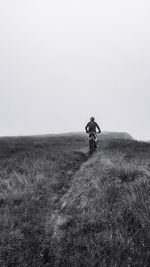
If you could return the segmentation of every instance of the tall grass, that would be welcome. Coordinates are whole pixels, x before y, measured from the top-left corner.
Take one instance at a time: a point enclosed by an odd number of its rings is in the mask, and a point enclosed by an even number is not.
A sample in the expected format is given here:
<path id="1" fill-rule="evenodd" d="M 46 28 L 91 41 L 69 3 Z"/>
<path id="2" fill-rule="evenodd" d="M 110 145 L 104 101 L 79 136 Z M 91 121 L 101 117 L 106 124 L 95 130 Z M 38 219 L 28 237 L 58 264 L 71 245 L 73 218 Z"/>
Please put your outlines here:
<path id="1" fill-rule="evenodd" d="M 149 230 L 150 224 L 150 180 L 149 167 L 150 145 L 144 143 L 128 140 L 111 140 L 111 142 L 101 146 L 101 152 L 97 153 L 94 157 L 85 164 L 83 168 L 77 173 L 70 189 L 63 198 L 64 202 L 62 206 L 61 215 L 64 219 L 58 229 L 57 239 L 53 241 L 57 243 L 58 248 L 57 252 L 58 266 L 142 266 L 150 266 L 150 252 L 149 254 L 150 240 Z"/>
<path id="2" fill-rule="evenodd" d="M 129 266 L 146 267 L 150 266 L 150 237 L 149 233 L 150 223 L 150 144 L 136 141 L 119 136 L 107 134 L 101 136 L 98 151 L 88 159 L 86 152 L 88 141 L 81 135 L 60 136 L 32 138 L 8 139 L 0 140 L 0 222 L 0 266 L 80 266 L 125 267 Z"/>
<path id="3" fill-rule="evenodd" d="M 13 267 L 20 266 L 45 266 L 45 255 L 43 258 L 43 251 L 45 253 L 50 237 L 52 233 L 47 236 L 46 228 L 49 217 L 51 220 L 59 206 L 60 199 L 69 186 L 72 175 L 79 167 L 87 158 L 86 154 L 80 150 L 86 148 L 86 139 L 81 136 L 63 136 L 59 137 L 55 136 L 50 137 L 18 138 L 8 138 L 0 140 L 0 266 L 9 266 Z"/>

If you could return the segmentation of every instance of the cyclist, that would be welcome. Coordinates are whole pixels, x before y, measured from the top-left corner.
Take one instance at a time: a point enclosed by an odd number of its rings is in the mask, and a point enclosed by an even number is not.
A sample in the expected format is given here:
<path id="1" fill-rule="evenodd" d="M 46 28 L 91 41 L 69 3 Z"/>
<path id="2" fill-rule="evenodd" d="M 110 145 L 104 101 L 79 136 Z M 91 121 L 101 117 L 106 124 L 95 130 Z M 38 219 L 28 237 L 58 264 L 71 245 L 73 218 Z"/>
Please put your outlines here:
<path id="1" fill-rule="evenodd" d="M 99 126 L 95 121 L 95 119 L 96 118 L 92 117 L 90 118 L 90 122 L 88 122 L 85 128 L 86 132 L 87 133 L 91 134 L 89 133 L 94 132 L 95 136 L 95 142 L 97 142 L 96 128 L 97 130 L 98 128 L 98 133 L 101 133 L 101 130 Z M 95 148 L 97 148 L 97 146 L 95 143 Z"/>

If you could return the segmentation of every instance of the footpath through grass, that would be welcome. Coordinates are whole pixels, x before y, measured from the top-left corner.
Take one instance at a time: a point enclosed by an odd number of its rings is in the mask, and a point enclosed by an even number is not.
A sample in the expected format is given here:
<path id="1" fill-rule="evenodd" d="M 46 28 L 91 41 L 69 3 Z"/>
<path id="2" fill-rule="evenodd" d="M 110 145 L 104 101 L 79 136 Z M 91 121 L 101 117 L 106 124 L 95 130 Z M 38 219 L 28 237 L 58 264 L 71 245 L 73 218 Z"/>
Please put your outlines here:
<path id="1" fill-rule="evenodd" d="M 150 237 L 149 233 L 150 223 L 150 144 L 132 140 L 129 136 L 122 134 L 101 134 L 99 144 L 98 151 L 89 158 L 87 152 L 88 139 L 83 135 L 61 136 L 32 138 L 6 139 L 0 140 L 0 223 L 0 266 L 6 267 L 11 266 L 70 266 L 125 267 L 129 266 L 146 267 L 150 266 Z"/>
<path id="2" fill-rule="evenodd" d="M 131 140 L 109 138 L 102 134 L 98 152 L 89 159 L 76 174 L 68 191 L 64 196 L 62 200 L 62 207 L 55 222 L 57 226 L 55 229 L 57 230 L 53 238 L 53 242 L 57 248 L 55 255 L 56 259 L 56 266 L 92 266 L 111 267 L 109 266 L 125 267 L 129 266 L 146 267 L 150 266 L 150 234 L 149 236 L 150 223 L 150 144 Z"/>

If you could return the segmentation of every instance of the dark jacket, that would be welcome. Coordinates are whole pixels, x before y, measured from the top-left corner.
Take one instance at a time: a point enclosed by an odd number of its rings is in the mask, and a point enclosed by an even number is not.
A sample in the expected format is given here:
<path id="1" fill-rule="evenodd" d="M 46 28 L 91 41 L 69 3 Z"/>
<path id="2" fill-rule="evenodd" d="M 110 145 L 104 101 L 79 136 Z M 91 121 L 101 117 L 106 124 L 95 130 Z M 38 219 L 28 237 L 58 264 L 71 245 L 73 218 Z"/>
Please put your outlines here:
<path id="1" fill-rule="evenodd" d="M 86 132 L 95 132 L 96 134 L 96 130 L 97 128 L 100 133 L 101 131 L 99 125 L 95 122 L 90 122 L 92 121 L 88 122 L 88 123 L 85 128 Z"/>

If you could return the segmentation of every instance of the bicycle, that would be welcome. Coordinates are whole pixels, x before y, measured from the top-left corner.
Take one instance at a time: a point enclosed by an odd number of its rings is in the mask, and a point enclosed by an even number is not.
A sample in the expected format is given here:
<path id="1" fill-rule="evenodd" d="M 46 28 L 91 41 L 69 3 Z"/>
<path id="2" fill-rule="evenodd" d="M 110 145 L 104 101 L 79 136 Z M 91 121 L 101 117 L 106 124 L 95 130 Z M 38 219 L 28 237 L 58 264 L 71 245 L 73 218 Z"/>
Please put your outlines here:
<path id="1" fill-rule="evenodd" d="M 97 137 L 95 132 L 89 132 L 89 153 L 91 154 L 95 151 L 97 147 L 96 143 L 97 141 Z"/>

